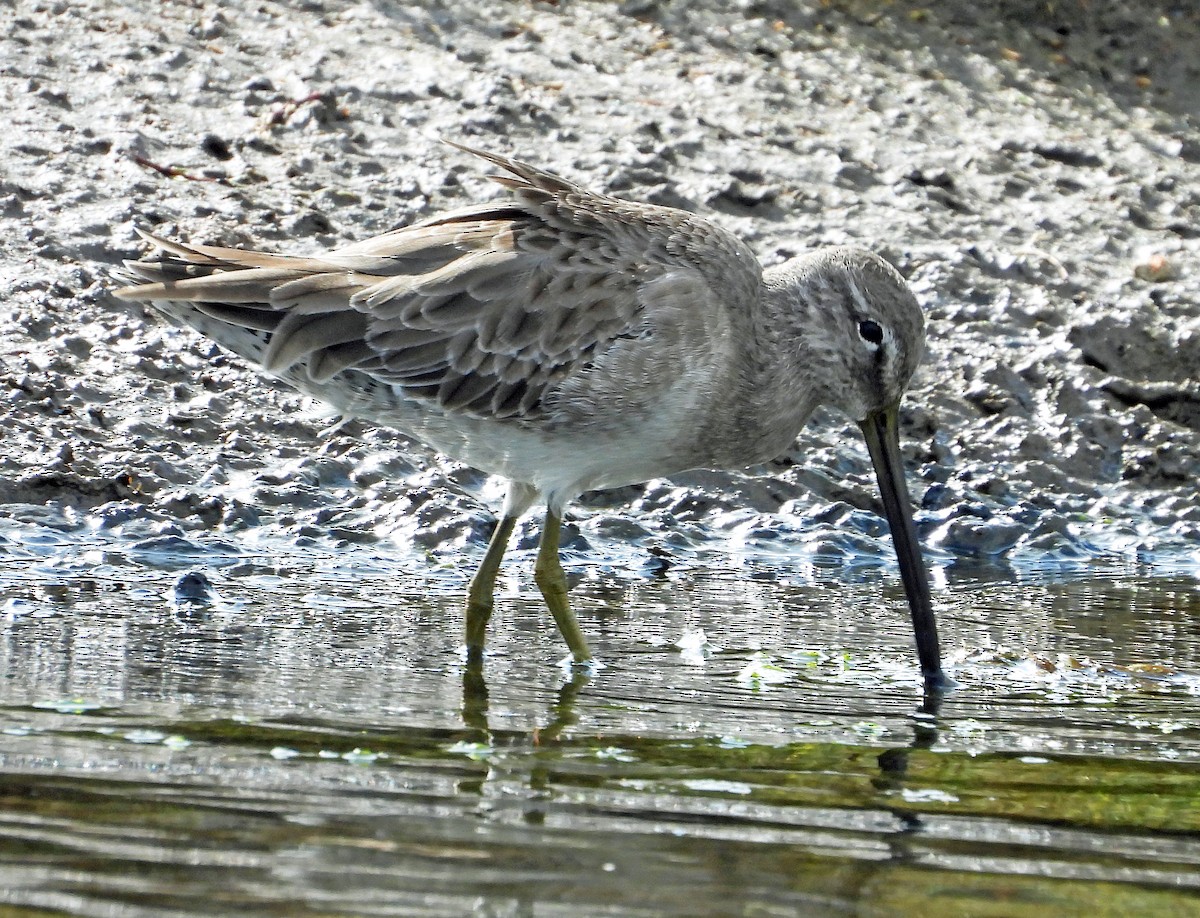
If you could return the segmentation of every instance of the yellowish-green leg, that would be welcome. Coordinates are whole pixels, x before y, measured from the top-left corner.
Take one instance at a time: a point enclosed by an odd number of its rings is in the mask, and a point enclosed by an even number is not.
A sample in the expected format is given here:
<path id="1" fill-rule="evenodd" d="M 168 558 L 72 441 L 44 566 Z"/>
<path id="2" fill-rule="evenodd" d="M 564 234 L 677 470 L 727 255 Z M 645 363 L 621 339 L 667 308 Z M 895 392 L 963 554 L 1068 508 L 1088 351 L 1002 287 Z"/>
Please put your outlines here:
<path id="1" fill-rule="evenodd" d="M 539 550 L 535 566 L 535 580 L 576 662 L 586 662 L 592 659 L 586 641 L 568 601 L 568 588 L 565 575 L 559 559 L 559 548 L 562 517 L 548 510 L 542 532 Z"/>
<path id="2" fill-rule="evenodd" d="M 466 617 L 467 662 L 478 666 L 482 661 L 486 635 L 486 628 L 494 607 L 494 586 L 503 556 L 517 521 L 517 516 L 504 516 L 498 522 L 482 561 L 471 581 L 467 596 Z"/>

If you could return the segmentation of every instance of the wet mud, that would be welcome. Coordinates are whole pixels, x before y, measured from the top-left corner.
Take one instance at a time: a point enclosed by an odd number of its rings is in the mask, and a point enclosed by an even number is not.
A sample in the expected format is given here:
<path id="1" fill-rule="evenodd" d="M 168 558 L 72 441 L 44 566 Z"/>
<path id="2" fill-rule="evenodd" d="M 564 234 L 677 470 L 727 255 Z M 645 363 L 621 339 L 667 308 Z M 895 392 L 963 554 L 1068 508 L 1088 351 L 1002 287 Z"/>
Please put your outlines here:
<path id="1" fill-rule="evenodd" d="M 186 239 L 302 252 L 375 233 L 499 191 L 474 162 L 439 141 L 451 137 L 527 159 L 612 194 L 696 210 L 745 237 L 766 264 L 818 246 L 850 242 L 880 251 L 903 271 L 927 309 L 929 349 L 903 413 L 903 436 L 921 532 L 935 560 L 1068 565 L 1098 558 L 1194 564 L 1199 539 L 1200 307 L 1197 302 L 1200 17 L 1184 3 L 1007 4 L 999 16 L 967 4 L 841 3 L 362 3 L 126 5 L 6 1 L 1 85 L 9 126 L 1 139 L 0 371 L 4 440 L 0 455 L 0 529 L 13 551 L 50 532 L 143 551 L 247 544 L 380 544 L 401 562 L 483 546 L 500 496 L 495 484 L 387 431 L 338 421 L 197 337 L 110 298 L 109 269 L 144 250 L 134 224 Z M 743 472 L 697 472 L 583 499 L 575 512 L 568 547 L 642 571 L 703 561 L 708 552 L 853 563 L 890 558 L 866 455 L 846 420 L 823 414 L 777 462 Z"/>

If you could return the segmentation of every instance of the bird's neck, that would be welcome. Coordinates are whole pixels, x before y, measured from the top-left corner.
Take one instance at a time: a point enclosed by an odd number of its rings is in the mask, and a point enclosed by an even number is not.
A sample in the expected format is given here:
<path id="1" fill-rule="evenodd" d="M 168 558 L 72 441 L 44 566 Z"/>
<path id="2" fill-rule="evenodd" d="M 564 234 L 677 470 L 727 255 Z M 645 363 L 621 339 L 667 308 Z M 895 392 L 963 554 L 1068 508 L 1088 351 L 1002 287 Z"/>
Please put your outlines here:
<path id="1" fill-rule="evenodd" d="M 714 456 L 714 467 L 732 468 L 749 466 L 773 459 L 787 450 L 816 406 L 824 400 L 820 380 L 815 378 L 803 341 L 794 332 L 787 305 L 767 283 L 757 303 L 740 315 L 741 320 L 733 335 L 735 351 L 732 366 L 738 369 L 729 384 L 735 397 L 730 400 L 731 409 L 712 423 L 722 429 L 710 432 L 709 443 L 721 443 L 724 454 Z"/>

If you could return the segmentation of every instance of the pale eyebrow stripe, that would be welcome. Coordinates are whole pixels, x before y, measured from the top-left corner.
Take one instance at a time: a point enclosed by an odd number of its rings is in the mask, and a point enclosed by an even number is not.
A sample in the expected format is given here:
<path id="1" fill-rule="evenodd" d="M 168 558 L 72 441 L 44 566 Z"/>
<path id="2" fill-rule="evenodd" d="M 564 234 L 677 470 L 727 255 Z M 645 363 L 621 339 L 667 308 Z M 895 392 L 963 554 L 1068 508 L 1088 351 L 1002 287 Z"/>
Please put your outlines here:
<path id="1" fill-rule="evenodd" d="M 870 316 L 871 311 L 864 295 L 852 276 L 847 275 L 846 281 L 852 293 L 853 298 L 864 316 Z"/>

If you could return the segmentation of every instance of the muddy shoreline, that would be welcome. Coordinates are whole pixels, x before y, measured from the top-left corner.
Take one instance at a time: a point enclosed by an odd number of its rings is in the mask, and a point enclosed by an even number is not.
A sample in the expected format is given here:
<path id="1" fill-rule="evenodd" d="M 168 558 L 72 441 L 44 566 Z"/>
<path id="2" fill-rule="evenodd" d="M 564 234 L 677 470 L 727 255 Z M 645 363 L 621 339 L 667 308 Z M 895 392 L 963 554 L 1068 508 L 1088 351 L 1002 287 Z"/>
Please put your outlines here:
<path id="1" fill-rule="evenodd" d="M 305 251 L 348 241 L 499 192 L 476 163 L 439 142 L 445 136 L 510 153 L 612 194 L 699 211 L 744 237 L 766 264 L 821 245 L 853 243 L 877 250 L 902 269 L 927 309 L 930 345 L 902 419 L 919 526 L 935 560 L 1067 565 L 1101 557 L 1156 564 L 1200 559 L 1200 315 L 1196 266 L 1200 240 L 1200 15 L 1174 3 L 1009 4 L 998 18 L 957 2 L 930 9 L 903 3 L 660 3 L 427 3 L 181 4 L 8 2 L 0 87 L 11 125 L 0 139 L 0 272 L 4 447 L 0 451 L 0 551 L 57 553 L 65 545 L 150 546 L 237 544 L 251 533 L 257 546 L 370 545 L 410 561 L 484 542 L 501 495 L 494 482 L 358 420 L 343 425 L 198 338 L 110 298 L 109 269 L 142 251 L 133 224 L 195 241 Z M 581 500 L 566 548 L 640 572 L 724 552 L 837 564 L 890 561 L 867 459 L 851 424 L 823 414 L 777 462 L 741 473 L 695 472 Z"/>

